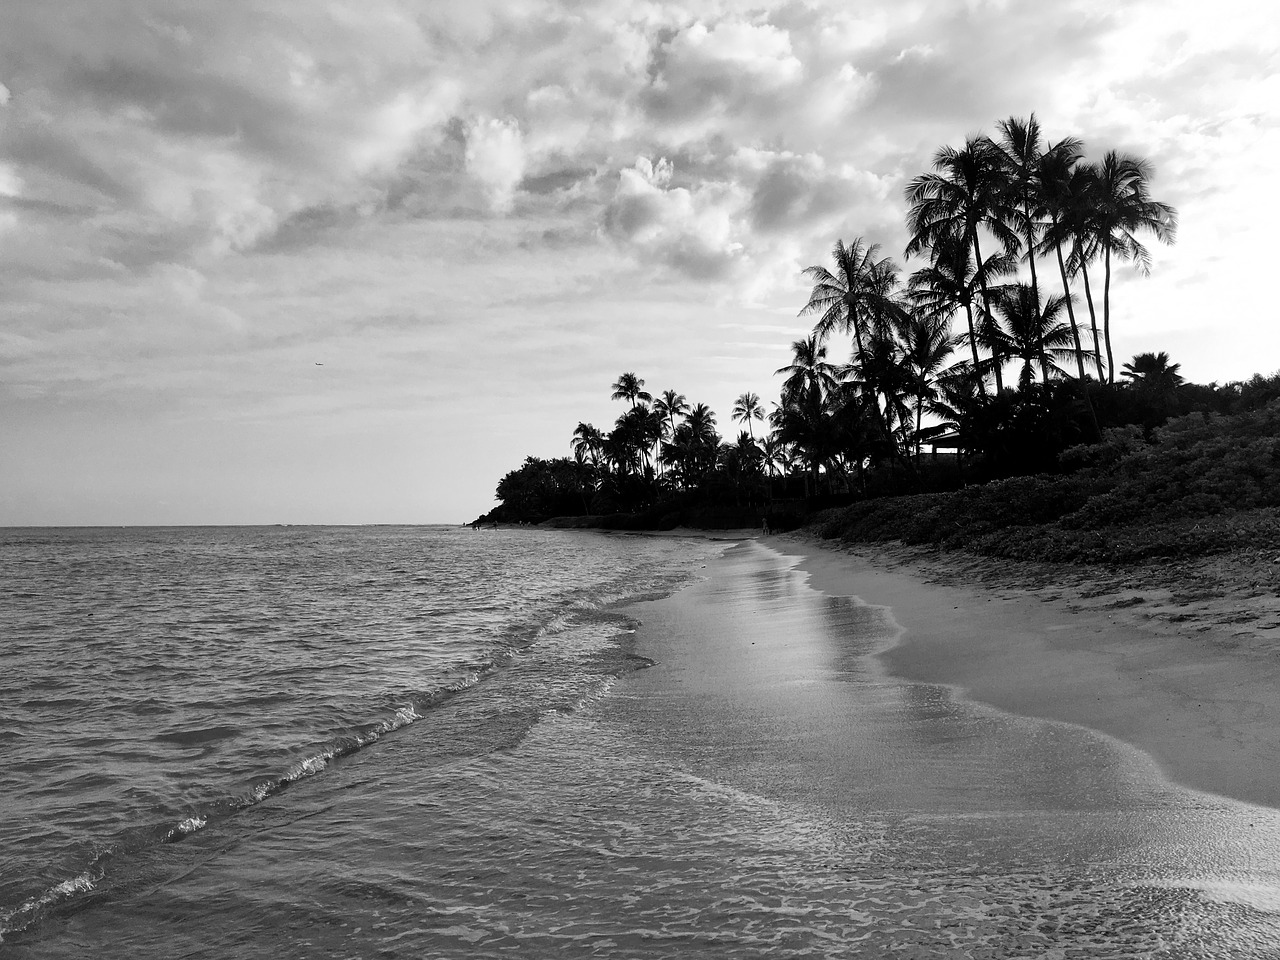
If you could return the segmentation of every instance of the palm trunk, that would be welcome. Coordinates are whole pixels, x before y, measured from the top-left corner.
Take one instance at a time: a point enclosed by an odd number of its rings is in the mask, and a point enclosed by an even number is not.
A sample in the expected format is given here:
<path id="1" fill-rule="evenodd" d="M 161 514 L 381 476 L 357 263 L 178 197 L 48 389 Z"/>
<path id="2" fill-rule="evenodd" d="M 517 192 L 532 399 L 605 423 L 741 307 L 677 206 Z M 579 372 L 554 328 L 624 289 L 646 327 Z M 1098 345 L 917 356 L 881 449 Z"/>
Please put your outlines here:
<path id="1" fill-rule="evenodd" d="M 978 352 L 977 338 L 973 319 L 971 303 L 966 300 L 964 304 L 965 308 L 969 336 L 973 357 L 975 375 L 980 367 L 980 360 Z"/>
<path id="2" fill-rule="evenodd" d="M 857 312 L 856 307 L 851 307 L 849 311 L 859 358 L 864 355 L 864 349 L 862 331 Z"/>
<path id="3" fill-rule="evenodd" d="M 1029 206 L 1024 199 L 1024 215 L 1027 221 L 1028 260 L 1031 276 L 1031 285 L 1036 309 L 1040 311 L 1040 300 L 1038 290 L 1038 283 L 1035 260 L 1034 232 L 1031 225 L 1031 218 Z M 1037 346 L 1043 381 L 1047 384 L 1049 380 L 1049 371 L 1043 336 L 1043 325 L 1041 325 Z"/>
<path id="4" fill-rule="evenodd" d="M 980 286 L 983 298 L 983 305 L 986 318 L 990 323 L 991 315 L 989 295 L 976 229 L 972 238 L 975 255 Z M 991 349 L 996 382 L 996 388 L 997 394 L 1003 391 L 1003 384 L 1000 359 L 997 346 L 993 343 Z"/>
<path id="5" fill-rule="evenodd" d="M 919 464 L 921 452 L 921 441 L 920 436 L 922 417 L 923 396 L 917 396 L 917 404 L 915 450 L 916 468 L 918 474 L 919 470 Z"/>
<path id="6" fill-rule="evenodd" d="M 1114 365 L 1110 333 L 1109 316 L 1109 290 L 1111 275 L 1110 258 L 1111 248 L 1110 243 L 1104 243 L 1104 333 L 1107 357 L 1108 383 L 1114 385 Z"/>
<path id="7" fill-rule="evenodd" d="M 1066 299 L 1066 304 L 1075 347 L 1079 378 L 1083 383 L 1085 376 L 1082 345 L 1072 303 L 1072 297 L 1060 244 L 1055 244 L 1055 248 Z"/>
<path id="8" fill-rule="evenodd" d="M 1099 380 L 1105 382 L 1099 344 L 1100 340 L 1097 324 L 1096 312 L 1091 293 L 1091 288 L 1086 265 L 1082 258 L 1081 265 L 1081 270 L 1085 286 L 1087 304 L 1089 308 L 1093 340 L 1093 350 L 1096 368 L 1098 372 Z"/>

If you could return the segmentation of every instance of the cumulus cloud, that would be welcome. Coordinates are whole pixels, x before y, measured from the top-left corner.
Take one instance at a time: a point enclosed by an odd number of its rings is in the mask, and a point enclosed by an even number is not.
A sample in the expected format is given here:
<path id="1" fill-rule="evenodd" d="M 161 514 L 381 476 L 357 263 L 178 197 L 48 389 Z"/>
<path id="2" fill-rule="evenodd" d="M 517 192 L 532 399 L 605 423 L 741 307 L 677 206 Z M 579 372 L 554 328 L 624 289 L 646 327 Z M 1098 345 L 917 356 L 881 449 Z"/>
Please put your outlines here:
<path id="1" fill-rule="evenodd" d="M 508 212 L 511 208 L 515 191 L 524 175 L 525 156 L 520 128 L 514 120 L 504 119 L 480 118 L 467 127 L 465 159 L 468 172 L 484 186 L 493 210 L 500 213 Z"/>
<path id="2" fill-rule="evenodd" d="M 736 237 L 739 225 L 737 214 L 743 200 L 741 192 L 735 185 L 726 183 L 703 183 L 691 188 L 673 185 L 674 165 L 664 158 L 654 162 L 641 156 L 632 167 L 620 171 L 615 194 L 604 213 L 604 227 L 609 236 L 646 259 L 669 265 L 688 275 L 701 278 L 725 276 L 744 249 Z"/>

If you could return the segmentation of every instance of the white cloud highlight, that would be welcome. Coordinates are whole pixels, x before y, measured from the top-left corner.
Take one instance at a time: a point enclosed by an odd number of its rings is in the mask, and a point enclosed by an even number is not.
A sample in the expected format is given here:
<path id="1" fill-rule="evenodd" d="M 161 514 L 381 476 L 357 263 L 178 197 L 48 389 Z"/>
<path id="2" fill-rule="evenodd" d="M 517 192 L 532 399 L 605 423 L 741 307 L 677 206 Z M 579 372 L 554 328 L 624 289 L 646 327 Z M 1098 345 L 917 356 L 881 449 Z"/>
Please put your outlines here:
<path id="1" fill-rule="evenodd" d="M 467 171 L 484 186 L 493 211 L 505 214 L 511 209 L 516 188 L 524 175 L 525 157 L 522 134 L 517 123 L 511 119 L 482 118 L 473 122 L 468 129 L 465 156 Z"/>

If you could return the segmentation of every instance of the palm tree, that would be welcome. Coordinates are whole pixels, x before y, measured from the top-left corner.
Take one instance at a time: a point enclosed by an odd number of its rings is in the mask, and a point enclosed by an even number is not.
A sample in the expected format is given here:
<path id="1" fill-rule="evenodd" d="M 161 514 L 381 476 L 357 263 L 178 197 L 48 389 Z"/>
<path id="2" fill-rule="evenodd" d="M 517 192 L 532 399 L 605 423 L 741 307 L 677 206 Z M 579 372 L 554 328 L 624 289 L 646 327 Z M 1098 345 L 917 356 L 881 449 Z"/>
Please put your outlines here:
<path id="1" fill-rule="evenodd" d="M 1184 378 L 1180 375 L 1180 364 L 1170 364 L 1170 358 L 1167 352 L 1161 351 L 1157 353 L 1147 352 L 1135 355 L 1131 362 L 1123 364 L 1121 376 L 1129 380 L 1131 384 L 1162 393 L 1174 390 L 1184 382 Z"/>
<path id="2" fill-rule="evenodd" d="M 706 472 L 714 468 L 720 439 L 715 429 L 717 418 L 707 405 L 699 403 L 691 408 L 684 422 L 677 427 L 670 445 L 670 459 L 678 469 L 680 477 L 687 487 L 696 484 Z"/>
<path id="3" fill-rule="evenodd" d="M 1088 308 L 1093 346 L 1094 365 L 1100 380 L 1106 380 L 1108 372 L 1103 363 L 1101 354 L 1102 338 L 1099 332 L 1096 307 L 1092 292 L 1088 266 L 1097 258 L 1100 246 L 1097 241 L 1096 218 L 1098 169 L 1096 164 L 1078 164 L 1071 172 L 1069 189 L 1067 193 L 1070 203 L 1066 211 L 1065 227 L 1071 235 L 1072 251 L 1068 265 L 1069 270 L 1080 273 L 1084 284 L 1086 304 Z"/>
<path id="4" fill-rule="evenodd" d="M 833 414 L 832 394 L 814 390 L 809 392 L 801 391 L 791 396 L 784 393 L 783 402 L 774 409 L 769 418 L 775 436 L 781 443 L 794 449 L 799 459 L 807 469 L 806 491 L 816 493 L 820 471 L 838 448 L 838 427 Z"/>
<path id="5" fill-rule="evenodd" d="M 670 389 L 663 391 L 654 403 L 655 408 L 666 420 L 665 440 L 674 435 L 676 417 L 683 417 L 689 410 L 689 405 L 684 395 Z"/>
<path id="6" fill-rule="evenodd" d="M 905 190 L 909 205 L 908 226 L 912 236 L 905 251 L 908 258 L 949 237 L 959 237 L 973 248 L 985 314 L 991 314 L 990 297 L 980 243 L 980 228 L 985 228 L 1009 255 L 1016 255 L 1021 245 L 1021 238 L 1008 224 L 1017 220 L 1017 210 L 1010 201 L 1003 169 L 996 146 L 986 136 L 972 136 L 967 139 L 963 150 L 945 146 L 935 154 L 933 165 L 935 172 L 916 176 Z M 1003 389 L 999 359 L 993 356 L 997 390 Z"/>
<path id="7" fill-rule="evenodd" d="M 1004 253 L 998 253 L 988 257 L 981 272 L 974 269 L 971 246 L 961 238 L 941 238 L 931 249 L 931 265 L 913 272 L 909 281 L 910 297 L 916 308 L 932 314 L 949 316 L 959 308 L 964 308 L 968 331 L 968 341 L 971 347 L 974 369 L 980 369 L 981 363 L 978 352 L 979 336 L 974 323 L 974 304 L 980 292 L 978 288 L 980 276 L 990 279 L 1012 273 L 1016 266 L 1014 258 Z"/>
<path id="8" fill-rule="evenodd" d="M 625 400 L 631 403 L 633 411 L 640 401 L 647 402 L 652 401 L 652 396 L 643 390 L 645 381 L 637 377 L 634 373 L 624 372 L 612 386 L 613 392 L 610 399 L 617 400 Z"/>
<path id="9" fill-rule="evenodd" d="M 1176 237 L 1177 215 L 1173 207 L 1150 199 L 1147 189 L 1154 169 L 1148 161 L 1111 150 L 1095 168 L 1094 214 L 1091 222 L 1095 241 L 1101 246 L 1104 263 L 1103 325 L 1107 354 L 1108 382 L 1115 382 L 1110 329 L 1109 298 L 1112 256 L 1134 262 L 1143 274 L 1150 273 L 1150 253 L 1135 235 L 1141 231 L 1149 231 L 1162 243 L 1171 244 Z"/>
<path id="10" fill-rule="evenodd" d="M 809 298 L 799 315 L 821 314 L 812 330 L 820 343 L 824 343 L 833 331 L 853 332 L 857 349 L 861 353 L 872 325 L 881 325 L 893 314 L 896 307 L 891 295 L 897 283 L 897 267 L 890 258 L 877 259 L 879 245 L 865 245 L 861 237 L 857 237 L 847 248 L 839 238 L 833 250 L 834 272 L 821 265 L 806 267 L 802 274 L 815 282 Z"/>
<path id="11" fill-rule="evenodd" d="M 899 330 L 909 321 L 905 319 L 892 330 L 875 333 L 869 338 L 866 349 L 846 368 L 842 392 L 849 394 L 862 393 L 866 403 L 858 404 L 857 419 L 862 420 L 868 414 L 872 416 L 874 433 L 872 451 L 887 457 L 906 457 L 894 437 L 896 424 L 899 433 L 910 419 L 905 399 L 909 394 L 909 379 L 903 360 L 903 346 L 899 338 Z M 845 408 L 850 409 L 850 395 L 843 398 Z M 865 436 L 865 428 L 858 431 L 860 439 Z M 884 399 L 884 408 L 880 407 L 880 398 Z"/>
<path id="12" fill-rule="evenodd" d="M 821 344 L 818 336 L 814 334 L 810 337 L 792 342 L 793 362 L 775 371 L 775 375 L 788 374 L 782 388 L 783 401 L 803 397 L 813 393 L 821 397 L 834 388 L 836 381 L 836 367 L 826 361 L 826 347 Z"/>
<path id="13" fill-rule="evenodd" d="M 997 312 L 1003 320 L 1005 328 L 1001 333 L 1008 354 L 1023 360 L 1019 381 L 1024 388 L 1034 380 L 1034 364 L 1038 364 L 1046 376 L 1050 371 L 1062 375 L 1062 369 L 1057 361 L 1071 353 L 1072 332 L 1070 326 L 1060 320 L 1067 303 L 1066 296 L 1051 297 L 1042 308 L 1035 291 L 1029 284 L 1015 283 L 997 290 L 994 301 Z"/>
<path id="14" fill-rule="evenodd" d="M 734 421 L 742 421 L 747 424 L 749 436 L 754 440 L 754 435 L 751 420 L 763 420 L 764 412 L 758 395 L 750 391 L 740 396 L 735 403 L 731 416 Z"/>
<path id="15" fill-rule="evenodd" d="M 1033 112 L 1028 119 L 1012 117 L 997 123 L 1000 133 L 997 147 L 1011 201 L 1018 214 L 1014 225 L 1026 239 L 1026 257 L 1030 271 L 1032 298 L 1035 303 L 1041 302 L 1036 268 L 1037 232 L 1044 209 L 1043 195 L 1038 183 L 1038 175 L 1042 153 L 1041 130 Z M 1049 372 L 1047 364 L 1042 364 L 1042 379 L 1048 383 Z"/>
<path id="16" fill-rule="evenodd" d="M 902 366 L 906 391 L 914 401 L 915 423 L 914 445 L 917 464 L 920 458 L 922 417 L 927 403 L 937 398 L 936 380 L 960 340 L 951 335 L 950 319 L 947 315 L 916 311 L 902 330 Z"/>
<path id="17" fill-rule="evenodd" d="M 767 469 L 770 481 L 770 493 L 772 496 L 772 482 L 779 467 L 785 468 L 787 460 L 787 451 L 785 445 L 775 434 L 771 433 L 762 439 L 760 446 L 762 458 L 762 463 Z"/>
<path id="18" fill-rule="evenodd" d="M 1082 155 L 1082 143 L 1074 138 L 1066 138 L 1046 148 L 1039 158 L 1037 180 L 1048 222 L 1041 244 L 1041 252 L 1053 249 L 1059 266 L 1076 356 L 1078 376 L 1081 381 L 1085 380 L 1084 352 L 1078 325 L 1076 320 L 1066 264 L 1062 252 L 1063 243 L 1072 243 L 1072 211 L 1078 201 L 1072 196 L 1073 185 L 1079 182 L 1072 178 L 1074 169 Z"/>
<path id="19" fill-rule="evenodd" d="M 600 464 L 600 460 L 605 448 L 605 436 L 599 429 L 588 423 L 580 422 L 575 429 L 571 446 L 579 464 L 589 459 L 593 467 L 598 468 Z"/>

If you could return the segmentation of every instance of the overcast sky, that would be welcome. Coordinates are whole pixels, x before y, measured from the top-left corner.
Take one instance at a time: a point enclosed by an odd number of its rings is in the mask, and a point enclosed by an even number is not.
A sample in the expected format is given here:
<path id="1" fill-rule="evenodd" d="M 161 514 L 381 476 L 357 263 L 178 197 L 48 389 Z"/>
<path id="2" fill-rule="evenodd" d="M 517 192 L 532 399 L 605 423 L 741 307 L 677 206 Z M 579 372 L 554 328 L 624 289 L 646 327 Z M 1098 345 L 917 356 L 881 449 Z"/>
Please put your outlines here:
<path id="1" fill-rule="evenodd" d="M 733 398 L 748 390 L 775 400 L 791 341 L 805 334 L 803 266 L 828 260 L 835 239 L 861 236 L 901 259 L 905 185 L 942 145 L 1035 110 L 1049 139 L 1078 135 L 1094 156 L 1118 147 L 1155 163 L 1154 196 L 1179 208 L 1179 243 L 1157 250 L 1149 278 L 1122 267 L 1112 294 L 1117 358 L 1166 349 L 1193 381 L 1226 381 L 1280 368 L 1280 324 L 1267 278 L 1275 277 L 1280 46 L 1274 1 L 798 0 L 777 3 L 493 0 L 6 0 L 0 6 L 0 524 L 462 522 L 491 507 L 495 482 L 527 455 L 564 456 L 579 419 L 608 428 L 624 407 L 609 400 L 610 384 L 624 370 L 713 407 L 727 436 Z"/>

